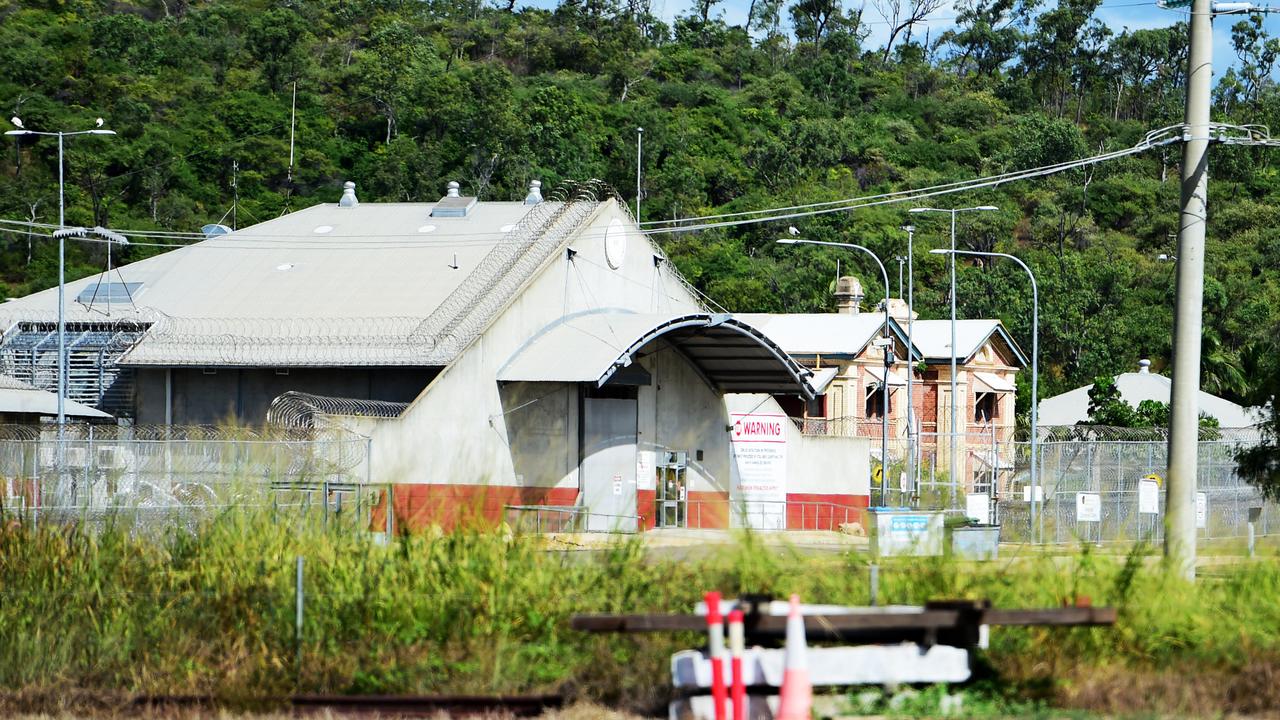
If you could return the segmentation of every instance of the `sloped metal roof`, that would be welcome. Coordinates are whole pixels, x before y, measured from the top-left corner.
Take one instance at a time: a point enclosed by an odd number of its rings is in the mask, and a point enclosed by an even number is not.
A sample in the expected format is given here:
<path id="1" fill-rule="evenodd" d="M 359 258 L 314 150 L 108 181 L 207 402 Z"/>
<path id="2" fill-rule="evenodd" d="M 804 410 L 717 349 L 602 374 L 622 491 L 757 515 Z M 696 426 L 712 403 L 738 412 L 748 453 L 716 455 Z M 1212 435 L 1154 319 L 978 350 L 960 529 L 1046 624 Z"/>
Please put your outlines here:
<path id="1" fill-rule="evenodd" d="M 792 356 L 823 355 L 856 356 L 863 352 L 867 345 L 881 333 L 884 323 L 884 314 L 867 312 L 854 315 L 843 313 L 741 313 L 734 316 L 760 329 Z M 906 330 L 890 317 L 890 330 L 905 347 Z"/>
<path id="2" fill-rule="evenodd" d="M 1088 420 L 1089 392 L 1094 386 L 1090 384 L 1041 401 L 1038 410 L 1038 420 L 1041 427 L 1072 425 Z M 1171 378 L 1153 373 L 1132 372 L 1116 375 L 1116 385 L 1123 400 L 1135 407 L 1145 399 L 1168 403 L 1171 397 Z M 1198 409 L 1218 420 L 1222 428 L 1248 428 L 1260 424 L 1262 418 L 1255 416 L 1255 411 L 1201 390 L 1197 397 Z"/>
<path id="3" fill-rule="evenodd" d="M 658 340 L 684 355 L 714 387 L 725 393 L 795 394 L 812 400 L 823 388 L 815 387 L 814 373 L 798 364 L 767 336 L 738 317 L 725 314 L 654 315 L 601 312 L 574 316 L 549 326 L 516 352 L 498 372 L 498 381 L 591 382 L 602 387 L 637 359 L 656 350 Z"/>
<path id="4" fill-rule="evenodd" d="M 37 388 L 10 376 L 0 375 L 0 413 L 9 414 L 20 414 L 46 416 L 57 416 L 57 395 Z M 66 415 L 74 417 L 108 419 L 113 416 L 68 398 L 64 400 L 64 411 Z"/>
<path id="5" fill-rule="evenodd" d="M 112 280 L 143 284 L 130 305 L 114 305 L 109 319 L 102 308 L 67 303 L 67 322 L 125 320 L 151 324 L 150 330 L 119 362 L 128 366 L 353 366 L 386 365 L 433 366 L 448 364 L 504 306 L 539 266 L 562 246 L 601 205 L 589 190 L 565 201 L 480 203 L 463 217 L 431 217 L 433 203 L 361 203 L 357 206 L 319 205 L 121 267 Z M 51 289 L 0 305 L 0 331 L 22 321 L 46 321 L 56 314 L 56 289 Z M 101 279 L 95 275 L 66 285 L 71 299 Z"/>
<path id="6" fill-rule="evenodd" d="M 1012 360 L 1023 366 L 1029 365 L 1029 360 L 1004 327 L 1000 320 L 993 319 L 956 320 L 956 339 L 957 351 L 954 356 L 962 363 L 972 358 L 991 337 L 997 336 L 1007 345 L 1014 356 Z M 915 320 L 912 329 L 912 340 L 926 361 L 948 361 L 952 358 L 951 337 L 951 320 Z"/>

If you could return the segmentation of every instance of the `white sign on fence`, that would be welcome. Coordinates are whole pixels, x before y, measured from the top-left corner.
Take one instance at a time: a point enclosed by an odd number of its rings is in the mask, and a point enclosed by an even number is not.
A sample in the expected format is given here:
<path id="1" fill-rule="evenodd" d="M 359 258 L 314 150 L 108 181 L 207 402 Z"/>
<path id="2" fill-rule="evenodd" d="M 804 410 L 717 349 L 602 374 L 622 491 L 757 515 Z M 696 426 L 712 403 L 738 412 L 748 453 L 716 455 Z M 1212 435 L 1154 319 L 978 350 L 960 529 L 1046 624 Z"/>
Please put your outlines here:
<path id="1" fill-rule="evenodd" d="M 989 496 L 984 493 L 974 493 L 966 496 L 966 516 L 977 521 L 979 524 L 990 524 L 990 503 Z"/>
<path id="2" fill-rule="evenodd" d="M 1094 493 L 1076 493 L 1076 520 L 1079 522 L 1087 521 L 1092 522 L 1101 522 L 1101 498 L 1100 494 Z"/>
<path id="3" fill-rule="evenodd" d="M 1202 492 L 1196 492 L 1196 529 L 1207 529 L 1207 494 Z"/>
<path id="4" fill-rule="evenodd" d="M 1032 494 L 1032 489 L 1029 484 L 1022 487 L 1022 498 L 1024 502 L 1031 502 Z M 1035 488 L 1035 496 L 1036 502 L 1044 502 L 1044 486 L 1038 483 Z"/>
<path id="5" fill-rule="evenodd" d="M 786 527 L 786 423 L 790 422 L 787 416 L 779 414 L 754 414 L 732 413 L 731 450 L 736 470 L 731 487 L 731 498 L 735 515 L 740 514 L 736 526 L 757 529 L 782 529 Z"/>
<path id="6" fill-rule="evenodd" d="M 1143 479 L 1138 482 L 1138 509 L 1139 513 L 1152 514 L 1159 514 L 1159 484 L 1152 480 Z"/>

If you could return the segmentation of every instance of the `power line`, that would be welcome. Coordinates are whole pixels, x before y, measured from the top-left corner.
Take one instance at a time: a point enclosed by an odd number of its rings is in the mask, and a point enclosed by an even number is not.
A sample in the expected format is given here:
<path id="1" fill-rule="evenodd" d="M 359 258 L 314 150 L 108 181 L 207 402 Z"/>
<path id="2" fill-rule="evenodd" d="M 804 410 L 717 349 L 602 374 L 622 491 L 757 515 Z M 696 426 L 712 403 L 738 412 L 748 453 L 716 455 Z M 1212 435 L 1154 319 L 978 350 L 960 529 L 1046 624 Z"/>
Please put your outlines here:
<path id="1" fill-rule="evenodd" d="M 642 230 L 649 235 L 679 233 L 780 221 L 916 200 L 990 187 L 1021 180 L 1031 179 L 1121 158 L 1150 150 L 1155 147 L 1183 140 L 1182 126 L 1172 126 L 1149 132 L 1141 142 L 1129 148 L 1080 159 L 980 178 L 915 189 L 816 203 L 688 218 L 676 221 L 661 221 L 669 226 Z M 314 234 L 283 234 L 259 235 L 244 230 L 224 237 L 238 242 L 213 245 L 197 244 L 131 242 L 142 247 L 196 247 L 212 249 L 389 249 L 480 246 L 492 246 L 510 242 L 493 236 L 506 234 L 499 231 L 450 233 L 448 237 L 416 243 L 386 243 L 390 238 L 424 238 L 424 233 L 382 234 L 376 237 L 327 234 L 323 240 L 344 238 L 346 243 L 320 241 Z M 204 234 L 170 231 L 117 229 L 113 231 L 132 237 L 168 240 L 208 240 Z M 58 227 L 49 224 L 0 219 L 0 224 L 29 228 L 52 229 Z M 9 230 L 31 235 L 45 235 L 32 231 Z M 306 245 L 295 242 L 305 238 L 314 243 Z M 688 225 L 689 221 L 712 221 Z"/>
<path id="2" fill-rule="evenodd" d="M 1175 130 L 1180 130 L 1182 126 L 1171 126 L 1150 133 L 1137 145 L 1121 150 L 1067 162 L 966 181 L 962 181 L 924 188 L 829 202 L 703 217 L 672 221 L 667 226 L 643 230 L 648 235 L 679 233 L 795 219 L 881 205 L 892 204 L 969 191 L 1044 176 L 1137 154 L 1159 146 L 1181 141 L 1181 135 L 1170 135 Z M 714 220 L 691 225 L 670 225 L 690 220 Z M 760 217 L 741 217 L 745 215 L 763 215 Z M 738 218 L 724 220 L 719 218 Z"/>

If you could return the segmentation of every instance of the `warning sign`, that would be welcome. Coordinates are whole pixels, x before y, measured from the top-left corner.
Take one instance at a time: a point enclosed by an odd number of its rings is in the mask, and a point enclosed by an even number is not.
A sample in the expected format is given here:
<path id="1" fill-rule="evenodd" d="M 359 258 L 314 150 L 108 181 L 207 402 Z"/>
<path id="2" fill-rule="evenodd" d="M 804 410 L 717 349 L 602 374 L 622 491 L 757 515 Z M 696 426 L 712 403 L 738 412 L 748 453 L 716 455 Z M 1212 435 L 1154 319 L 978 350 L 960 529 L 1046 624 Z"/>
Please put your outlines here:
<path id="1" fill-rule="evenodd" d="M 776 414 L 733 413 L 732 417 L 731 448 L 735 471 L 730 494 L 737 526 L 757 529 L 783 529 L 786 525 L 786 423 L 790 422 L 786 415 Z"/>

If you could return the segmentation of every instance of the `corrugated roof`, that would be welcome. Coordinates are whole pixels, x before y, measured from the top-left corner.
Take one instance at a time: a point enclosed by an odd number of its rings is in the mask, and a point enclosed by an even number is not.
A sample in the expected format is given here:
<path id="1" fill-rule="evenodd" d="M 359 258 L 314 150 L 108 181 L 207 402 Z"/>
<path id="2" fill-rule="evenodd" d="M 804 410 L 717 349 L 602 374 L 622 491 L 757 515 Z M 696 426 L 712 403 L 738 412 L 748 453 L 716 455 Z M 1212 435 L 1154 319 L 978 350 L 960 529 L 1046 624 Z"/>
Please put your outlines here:
<path id="1" fill-rule="evenodd" d="M 48 416 L 57 416 L 57 395 L 37 388 L 10 376 L 0 375 L 0 413 Z M 113 416 L 68 398 L 64 400 L 64 414 L 74 417 L 107 419 Z"/>
<path id="2" fill-rule="evenodd" d="M 958 350 L 955 356 L 961 363 L 972 357 L 992 335 L 998 335 L 1008 344 L 1015 356 L 1014 360 L 1024 365 L 1028 362 L 1021 350 L 997 319 L 967 319 L 956 321 L 956 342 Z M 948 318 L 940 320 L 915 320 L 912 329 L 912 339 L 917 348 L 926 360 L 939 361 L 952 359 L 951 340 L 951 322 Z"/>
<path id="3" fill-rule="evenodd" d="M 879 335 L 884 324 L 884 314 L 867 312 L 858 314 L 834 313 L 744 313 L 734 315 L 760 329 L 789 354 L 795 356 L 857 356 Z M 906 329 L 890 317 L 890 330 L 905 348 Z"/>
<path id="4" fill-rule="evenodd" d="M 1038 421 L 1041 427 L 1053 426 L 1074 425 L 1088 420 L 1089 392 L 1094 386 L 1090 384 L 1041 401 L 1038 410 Z M 1145 399 L 1168 403 L 1171 397 L 1171 379 L 1160 374 L 1132 372 L 1116 375 L 1116 384 L 1122 399 L 1135 407 Z M 1215 418 L 1223 428 L 1249 428 L 1260 423 L 1250 409 L 1201 390 L 1198 394 L 1199 410 Z"/>
<path id="5" fill-rule="evenodd" d="M 134 303 L 180 318 L 352 318 L 426 316 L 463 283 L 487 253 L 508 235 L 502 227 L 515 224 L 534 208 L 517 202 L 485 202 L 465 218 L 429 218 L 432 203 L 364 203 L 347 209 L 333 204 L 319 205 L 121 267 L 113 282 L 145 283 Z M 26 310 L 56 310 L 56 287 L 0 305 L 0 313 L 9 314 Z M 102 315 L 68 301 L 67 321 L 102 319 Z M 99 279 L 96 275 L 67 284 L 67 297 L 72 298 Z M 450 269 L 456 253 L 458 270 Z"/>
<path id="6" fill-rule="evenodd" d="M 325 365 L 441 365 L 449 363 L 550 253 L 558 249 L 601 204 L 590 198 L 567 202 L 548 201 L 533 206 L 517 202 L 481 202 L 464 217 L 429 217 L 434 203 L 361 203 L 357 206 L 319 205 L 122 267 L 113 282 L 143 283 L 131 306 L 112 305 L 112 319 L 76 303 L 67 303 L 67 321 L 132 319 L 156 324 L 120 362 L 125 365 L 254 366 Z M 0 324 L 50 319 L 56 311 L 56 288 L 0 305 Z M 67 284 L 68 297 L 73 298 L 99 278 L 94 276 Z"/>
<path id="7" fill-rule="evenodd" d="M 992 373 L 978 371 L 973 373 L 976 389 L 980 392 L 1016 392 L 1016 387 L 1013 382 Z"/>
<path id="8" fill-rule="evenodd" d="M 724 392 L 796 394 L 813 398 L 819 391 L 811 380 L 815 374 L 799 365 L 760 331 L 736 316 L 700 313 L 673 315 L 634 314 L 608 311 L 578 315 L 550 325 L 515 352 L 498 373 L 498 381 L 592 382 L 602 386 L 640 356 L 640 351 L 660 339 L 675 346 L 711 382 Z"/>

